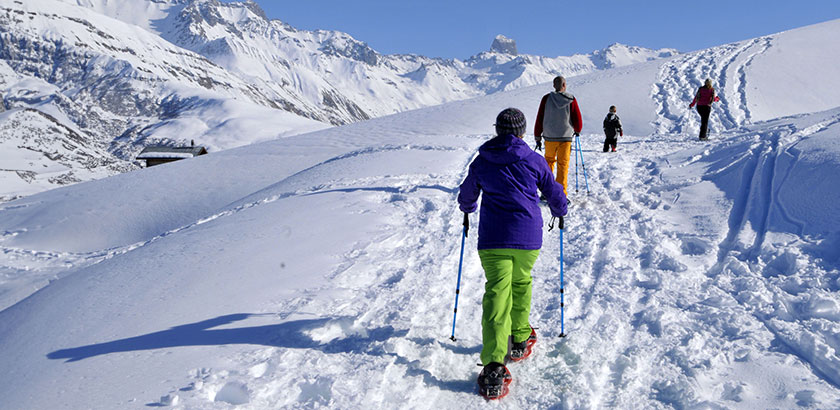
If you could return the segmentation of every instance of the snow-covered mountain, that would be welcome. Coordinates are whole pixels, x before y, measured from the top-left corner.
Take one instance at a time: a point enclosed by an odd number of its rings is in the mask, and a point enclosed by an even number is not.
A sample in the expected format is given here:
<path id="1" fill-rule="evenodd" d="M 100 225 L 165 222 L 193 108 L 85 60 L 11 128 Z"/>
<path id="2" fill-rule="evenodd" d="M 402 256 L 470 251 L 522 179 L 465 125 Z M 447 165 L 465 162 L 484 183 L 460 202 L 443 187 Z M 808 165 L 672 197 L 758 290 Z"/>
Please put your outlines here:
<path id="1" fill-rule="evenodd" d="M 84 136 L 67 127 L 55 118 L 41 111 L 29 108 L 0 112 L 0 145 L 4 150 L 0 152 L 3 174 L 0 174 L 0 183 L 4 187 L 3 192 L 21 196 L 41 191 L 44 186 L 60 186 L 104 177 L 131 170 L 131 166 L 115 157 Z M 0 201 L 15 199 L 0 196 Z"/>
<path id="2" fill-rule="evenodd" d="M 4 107 L 9 110 L 23 109 L 40 111 L 43 117 L 50 117 L 64 129 L 73 130 L 88 151 L 104 153 L 101 162 L 119 164 L 106 170 L 110 174 L 137 167 L 130 162 L 141 147 L 153 142 L 178 143 L 200 135 L 200 142 L 214 149 L 221 149 L 301 131 L 324 128 L 324 124 L 281 110 L 274 100 L 255 87 L 201 56 L 182 49 L 139 27 L 125 24 L 86 8 L 55 1 L 12 1 L 0 5 L 0 81 Z M 3 196 L 14 197 L 40 191 L 68 182 L 73 179 L 28 178 L 24 187 L 18 182 L 18 171 L 41 173 L 37 168 L 7 169 L 3 168 Z M 30 150 L 15 144 L 12 136 L 4 138 L 3 155 L 24 158 Z M 77 179 L 88 179 L 95 176 L 84 171 L 89 163 L 70 160 L 63 164 L 76 172 Z M 256 116 L 265 129 L 255 129 L 252 122 Z M 46 153 L 62 147 L 42 146 Z M 15 127 L 6 123 L 6 130 Z"/>
<path id="3" fill-rule="evenodd" d="M 95 174 L 84 171 L 89 165 L 80 162 L 64 164 L 74 170 L 75 178 L 29 177 L 39 169 L 18 168 L 0 171 L 0 197 L 19 197 L 66 183 L 136 168 L 132 160 L 142 147 L 151 143 L 183 144 L 193 140 L 216 151 L 264 140 L 539 83 L 560 72 L 569 75 L 671 55 L 673 50 L 646 50 L 616 44 L 590 55 L 551 58 L 511 54 L 501 51 L 482 53 L 464 62 L 411 55 L 382 55 L 344 33 L 332 31 L 302 31 L 276 20 L 269 20 L 254 2 L 224 3 L 214 0 L 31 0 L 0 2 L 0 92 L 5 108 L 38 110 L 78 134 L 89 148 L 103 153 L 102 163 L 120 163 Z M 1 151 L 20 156 L 17 146 L 5 146 Z M 263 127 L 253 127 L 256 118 Z"/>
<path id="4" fill-rule="evenodd" d="M 485 408 L 488 404 L 475 393 L 483 279 L 473 234 L 467 238 L 455 343 L 450 338 L 463 217 L 456 207 L 457 189 L 478 146 L 489 138 L 496 113 L 510 105 L 524 109 L 531 127 L 540 97 L 551 88 L 546 83 L 231 149 L 192 159 L 44 192 L 0 205 L 0 397 L 4 408 L 43 409 L 181 407 L 194 409 L 261 408 Z M 509 408 L 840 408 L 840 295 L 840 147 L 835 143 L 840 130 L 840 80 L 831 68 L 840 60 L 840 50 L 827 40 L 840 34 L 840 19 L 830 22 L 669 58 L 581 75 L 568 80 L 584 114 L 583 153 L 588 174 L 569 190 L 574 203 L 566 220 L 563 257 L 558 232 L 544 233 L 544 246 L 535 267 L 532 321 L 540 335 L 533 358 L 510 366 L 514 379 L 511 394 L 497 405 Z M 723 101 L 713 107 L 711 142 L 698 142 L 696 114 L 687 107 L 693 93 L 707 75 L 715 81 Z M 616 105 L 626 128 L 617 153 L 602 154 L 600 122 L 610 105 Z M 565 268 L 565 327 L 568 337 L 560 340 L 560 263 Z"/>
<path id="5" fill-rule="evenodd" d="M 383 55 L 345 33 L 322 30 L 312 31 L 298 30 L 278 20 L 270 20 L 254 1 L 223 3 L 217 0 L 174 0 L 168 1 L 130 0 L 130 13 L 122 6 L 127 0 L 64 0 L 81 5 L 119 20 L 138 25 L 159 35 L 173 44 L 198 54 L 265 90 L 269 90 L 286 98 L 285 108 L 314 119 L 335 124 L 341 124 L 543 82 L 560 73 L 570 76 L 595 70 L 675 55 L 674 49 L 653 50 L 616 44 L 588 55 L 550 58 L 517 54 L 514 40 L 504 39 L 512 48 L 494 48 L 467 60 L 431 58 L 415 55 Z"/>

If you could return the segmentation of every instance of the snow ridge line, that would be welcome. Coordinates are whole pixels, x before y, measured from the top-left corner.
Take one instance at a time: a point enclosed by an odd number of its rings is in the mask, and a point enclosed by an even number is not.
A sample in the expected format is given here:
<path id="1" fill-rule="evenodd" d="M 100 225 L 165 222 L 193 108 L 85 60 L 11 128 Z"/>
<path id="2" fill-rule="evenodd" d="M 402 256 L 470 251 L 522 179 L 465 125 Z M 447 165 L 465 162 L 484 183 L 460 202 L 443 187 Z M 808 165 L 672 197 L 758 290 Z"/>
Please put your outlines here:
<path id="1" fill-rule="evenodd" d="M 389 188 L 353 187 L 358 181 L 349 181 L 343 184 L 324 186 L 311 186 L 265 196 L 259 199 L 250 201 L 199 219 L 194 222 L 169 230 L 146 240 L 127 245 L 115 247 L 88 253 L 50 253 L 51 256 L 61 257 L 61 264 L 73 263 L 73 271 L 89 267 L 148 245 L 166 237 L 215 220 L 234 215 L 254 207 L 275 202 L 287 198 L 329 192 L 344 192 L 370 190 L 382 190 L 407 193 L 422 189 L 431 189 L 451 192 L 458 188 L 451 188 L 441 184 L 417 185 L 408 185 L 402 188 Z M 250 195 L 251 197 L 270 192 L 285 184 L 293 185 L 303 178 L 307 173 L 327 164 L 364 155 L 393 151 L 408 150 L 456 151 L 465 149 L 457 147 L 451 147 L 440 145 L 416 144 L 388 145 L 376 147 L 368 147 L 348 152 L 329 159 L 298 172 L 270 186 Z M 24 249 L 0 246 L 0 251 L 6 254 L 29 255 L 42 255 L 43 253 Z M 63 277 L 73 272 L 62 272 L 59 277 Z M 15 233 L 5 233 L 5 237 Z"/>

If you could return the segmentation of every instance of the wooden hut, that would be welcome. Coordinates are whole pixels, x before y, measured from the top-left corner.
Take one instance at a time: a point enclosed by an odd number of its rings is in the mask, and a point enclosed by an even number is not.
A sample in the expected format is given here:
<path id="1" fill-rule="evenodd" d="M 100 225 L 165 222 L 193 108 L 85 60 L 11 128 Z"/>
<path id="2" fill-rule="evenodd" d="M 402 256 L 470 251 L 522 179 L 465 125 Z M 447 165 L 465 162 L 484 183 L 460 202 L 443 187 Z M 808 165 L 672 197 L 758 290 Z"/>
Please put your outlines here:
<path id="1" fill-rule="evenodd" d="M 150 146 L 145 147 L 136 158 L 138 160 L 145 160 L 147 167 L 158 165 L 183 159 L 207 154 L 209 152 L 202 146 L 195 146 L 193 142 L 193 145 L 189 147 Z"/>

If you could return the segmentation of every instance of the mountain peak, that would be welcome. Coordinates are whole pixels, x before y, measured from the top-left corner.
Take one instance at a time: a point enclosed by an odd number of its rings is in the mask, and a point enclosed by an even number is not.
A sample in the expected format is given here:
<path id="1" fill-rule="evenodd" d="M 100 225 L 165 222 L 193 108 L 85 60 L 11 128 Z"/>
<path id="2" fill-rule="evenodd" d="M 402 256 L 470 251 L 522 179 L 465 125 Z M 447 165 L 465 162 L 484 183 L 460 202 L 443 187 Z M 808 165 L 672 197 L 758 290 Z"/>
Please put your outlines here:
<path id="1" fill-rule="evenodd" d="M 517 51 L 515 40 L 508 38 L 503 35 L 499 34 L 495 38 L 491 46 L 491 52 L 495 52 L 505 54 L 516 56 L 518 54 Z"/>
<path id="2" fill-rule="evenodd" d="M 244 7 L 248 9 L 255 14 L 260 17 L 267 21 L 271 20 L 266 14 L 264 10 L 253 0 L 248 0 L 243 3 Z"/>

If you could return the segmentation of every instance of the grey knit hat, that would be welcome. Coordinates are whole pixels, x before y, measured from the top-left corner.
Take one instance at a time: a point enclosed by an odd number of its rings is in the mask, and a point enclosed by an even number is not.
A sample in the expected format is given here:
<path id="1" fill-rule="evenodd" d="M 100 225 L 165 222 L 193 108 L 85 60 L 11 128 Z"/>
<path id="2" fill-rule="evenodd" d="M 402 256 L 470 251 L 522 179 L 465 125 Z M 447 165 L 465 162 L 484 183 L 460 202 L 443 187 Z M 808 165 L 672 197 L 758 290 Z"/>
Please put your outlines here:
<path id="1" fill-rule="evenodd" d="M 513 108 L 507 108 L 498 114 L 495 125 L 497 135 L 505 135 L 512 134 L 516 136 L 521 136 L 525 134 L 526 128 L 526 119 L 524 114 L 519 109 Z"/>

